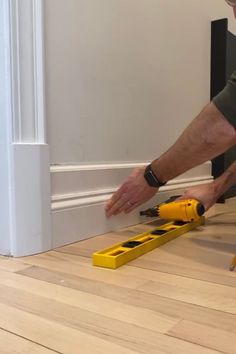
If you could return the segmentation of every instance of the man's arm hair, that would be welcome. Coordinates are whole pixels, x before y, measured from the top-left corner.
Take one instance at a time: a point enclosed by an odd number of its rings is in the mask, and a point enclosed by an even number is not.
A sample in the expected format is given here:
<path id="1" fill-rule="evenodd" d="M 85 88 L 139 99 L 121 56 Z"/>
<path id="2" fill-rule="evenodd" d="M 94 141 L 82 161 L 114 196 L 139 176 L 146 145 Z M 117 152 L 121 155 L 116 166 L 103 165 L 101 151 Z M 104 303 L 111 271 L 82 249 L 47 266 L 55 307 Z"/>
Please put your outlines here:
<path id="1" fill-rule="evenodd" d="M 223 115 L 217 108 L 213 102 L 210 102 L 199 114 L 184 131 L 182 134 L 171 148 L 159 158 L 152 162 L 152 167 L 154 172 L 161 181 L 168 181 L 178 176 L 188 170 L 202 163 L 215 157 L 224 152 L 229 148 L 236 144 L 236 132 L 233 126 L 227 121 Z"/>

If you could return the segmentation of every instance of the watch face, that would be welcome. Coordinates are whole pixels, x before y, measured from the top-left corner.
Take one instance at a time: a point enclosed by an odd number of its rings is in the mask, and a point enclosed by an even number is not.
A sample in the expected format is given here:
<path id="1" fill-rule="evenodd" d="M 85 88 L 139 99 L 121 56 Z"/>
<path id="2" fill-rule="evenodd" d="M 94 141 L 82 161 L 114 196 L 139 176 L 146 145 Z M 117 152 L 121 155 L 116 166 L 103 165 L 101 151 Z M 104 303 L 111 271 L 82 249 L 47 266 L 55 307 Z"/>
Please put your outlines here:
<path id="1" fill-rule="evenodd" d="M 145 174 L 145 176 L 144 174 L 146 180 L 150 186 L 154 187 L 158 187 L 159 185 L 158 181 L 156 177 L 153 172 L 154 171 L 148 170 Z"/>
<path id="2" fill-rule="evenodd" d="M 150 186 L 157 188 L 162 186 L 166 184 L 166 182 L 164 183 L 160 182 L 153 171 L 152 170 L 151 165 L 148 165 L 146 168 L 144 175 L 144 177 L 149 185 Z"/>

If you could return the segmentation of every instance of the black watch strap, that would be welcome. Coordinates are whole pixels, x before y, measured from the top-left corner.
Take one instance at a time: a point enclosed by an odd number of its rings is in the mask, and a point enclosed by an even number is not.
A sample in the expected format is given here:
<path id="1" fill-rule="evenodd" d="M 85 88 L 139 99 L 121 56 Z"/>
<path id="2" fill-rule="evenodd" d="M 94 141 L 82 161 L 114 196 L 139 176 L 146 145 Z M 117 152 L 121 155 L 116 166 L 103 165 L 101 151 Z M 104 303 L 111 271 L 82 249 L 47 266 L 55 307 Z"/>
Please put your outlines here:
<path id="1" fill-rule="evenodd" d="M 152 168 L 151 164 L 149 164 L 146 168 L 144 173 L 144 177 L 147 182 L 149 186 L 153 187 L 158 188 L 166 184 L 168 182 L 163 182 L 159 180 L 153 171 Z"/>

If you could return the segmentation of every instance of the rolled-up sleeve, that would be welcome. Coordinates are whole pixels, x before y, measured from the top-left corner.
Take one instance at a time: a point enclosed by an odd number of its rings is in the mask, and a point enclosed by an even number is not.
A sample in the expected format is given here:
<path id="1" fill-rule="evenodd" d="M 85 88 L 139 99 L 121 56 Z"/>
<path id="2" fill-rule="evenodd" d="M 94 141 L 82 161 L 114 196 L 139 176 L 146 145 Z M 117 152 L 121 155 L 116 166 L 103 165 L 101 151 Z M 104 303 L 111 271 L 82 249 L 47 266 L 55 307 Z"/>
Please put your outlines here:
<path id="1" fill-rule="evenodd" d="M 224 116 L 234 127 L 236 130 L 236 72 L 235 70 L 224 89 L 216 96 L 213 98 L 213 102 L 215 105 Z"/>

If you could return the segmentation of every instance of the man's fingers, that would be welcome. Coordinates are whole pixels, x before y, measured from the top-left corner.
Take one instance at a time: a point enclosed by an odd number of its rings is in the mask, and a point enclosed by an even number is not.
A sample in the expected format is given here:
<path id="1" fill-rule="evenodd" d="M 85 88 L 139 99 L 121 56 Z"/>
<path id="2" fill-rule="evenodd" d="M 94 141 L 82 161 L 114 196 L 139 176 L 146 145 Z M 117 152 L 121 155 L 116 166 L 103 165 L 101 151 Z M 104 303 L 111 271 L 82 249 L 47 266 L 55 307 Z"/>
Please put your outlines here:
<path id="1" fill-rule="evenodd" d="M 135 206 L 136 204 L 129 201 L 126 202 L 118 209 L 113 213 L 113 215 L 117 215 L 122 212 L 126 212 L 126 210 L 131 208 L 134 209 L 135 209 Z"/>
<path id="2" fill-rule="evenodd" d="M 108 218 L 109 217 L 113 215 L 117 215 L 123 211 L 125 210 L 127 204 L 128 203 L 121 200 L 120 200 L 114 204 L 107 213 Z"/>
<path id="3" fill-rule="evenodd" d="M 124 187 L 122 185 L 112 196 L 108 201 L 106 204 L 105 210 L 108 211 L 109 211 L 110 208 L 121 198 L 124 193 L 125 195 L 124 191 Z"/>
<path id="4" fill-rule="evenodd" d="M 107 213 L 107 216 L 110 217 L 113 215 L 117 215 L 121 210 L 122 212 L 122 209 L 125 204 L 125 202 L 124 202 L 119 201 L 115 203 L 110 209 Z"/>
<path id="5" fill-rule="evenodd" d="M 116 215 L 120 212 L 124 210 L 125 204 L 128 203 L 129 197 L 126 193 L 122 193 L 124 194 L 121 194 L 116 198 L 112 200 L 107 204 L 109 204 L 107 208 L 106 209 L 106 213 L 108 217 L 113 216 L 111 215 Z"/>
<path id="6" fill-rule="evenodd" d="M 133 205 L 129 205 L 123 210 L 125 214 L 127 214 L 131 212 L 135 209 L 141 204 L 139 203 L 134 203 Z"/>

